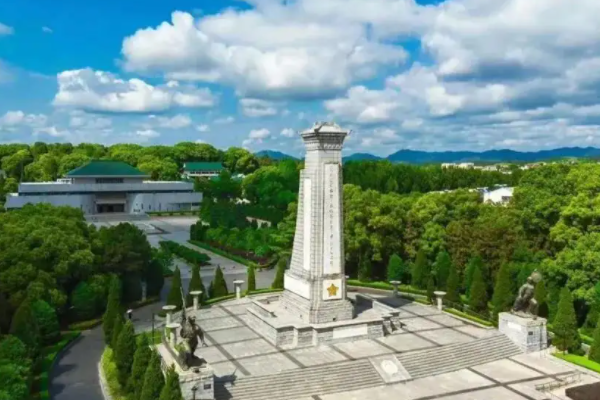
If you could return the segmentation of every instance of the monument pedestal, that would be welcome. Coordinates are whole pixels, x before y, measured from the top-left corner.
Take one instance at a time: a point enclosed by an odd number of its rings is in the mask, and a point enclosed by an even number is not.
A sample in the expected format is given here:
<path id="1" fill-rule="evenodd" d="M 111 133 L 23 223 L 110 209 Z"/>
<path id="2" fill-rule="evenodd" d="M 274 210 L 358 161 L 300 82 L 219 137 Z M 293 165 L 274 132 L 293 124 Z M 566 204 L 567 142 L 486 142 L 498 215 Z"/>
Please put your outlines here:
<path id="1" fill-rule="evenodd" d="M 548 339 L 547 336 L 547 320 L 539 317 L 536 320 L 531 317 L 525 317 L 507 312 L 499 313 L 499 331 L 504 334 L 516 344 L 524 353 L 529 353 L 543 350 L 547 348 Z"/>

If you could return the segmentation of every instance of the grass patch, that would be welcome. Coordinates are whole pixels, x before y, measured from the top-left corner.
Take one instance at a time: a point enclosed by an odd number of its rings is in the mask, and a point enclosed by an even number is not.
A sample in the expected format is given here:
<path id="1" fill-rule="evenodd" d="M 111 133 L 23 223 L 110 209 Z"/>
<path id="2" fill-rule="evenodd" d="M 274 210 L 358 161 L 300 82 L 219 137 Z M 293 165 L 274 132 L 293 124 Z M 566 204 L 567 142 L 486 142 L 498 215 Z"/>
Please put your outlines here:
<path id="1" fill-rule="evenodd" d="M 61 336 L 60 341 L 52 345 L 44 347 L 41 354 L 41 361 L 39 365 L 38 373 L 34 375 L 32 389 L 33 387 L 32 396 L 33 398 L 45 400 L 50 399 L 49 386 L 49 378 L 52 367 L 58 355 L 66 346 L 80 335 L 80 331 L 73 331 L 69 332 L 64 332 Z"/>
<path id="2" fill-rule="evenodd" d="M 160 241 L 159 244 L 162 249 L 190 263 L 199 265 L 201 266 L 209 264 L 210 258 L 207 254 L 205 254 L 173 241 Z"/>
<path id="3" fill-rule="evenodd" d="M 582 356 L 571 354 L 553 353 L 554 356 L 558 358 L 576 365 L 580 366 L 598 373 L 600 373 L 600 364 L 590 360 L 585 356 Z"/>
<path id="4" fill-rule="evenodd" d="M 161 329 L 155 329 L 154 332 L 154 337 L 152 337 L 152 333 L 151 331 L 147 332 L 139 333 L 141 334 L 136 335 L 137 337 L 146 336 L 146 339 L 147 337 L 149 343 L 152 344 L 156 345 L 161 343 L 162 338 L 161 337 Z"/>
<path id="5" fill-rule="evenodd" d="M 592 346 L 594 341 L 592 337 L 586 335 L 580 332 L 580 337 L 583 343 L 588 344 L 586 345 Z"/>
<path id="6" fill-rule="evenodd" d="M 101 367 L 103 371 L 106 382 L 107 388 L 113 400 L 126 400 L 126 395 L 118 380 L 118 373 L 116 365 L 114 361 L 113 354 L 113 350 L 107 346 L 104 351 L 101 360 Z"/>
<path id="7" fill-rule="evenodd" d="M 97 318 L 89 320 L 73 323 L 68 325 L 68 330 L 71 331 L 83 331 L 91 329 L 101 325 L 102 321 L 102 317 Z"/>
<path id="8" fill-rule="evenodd" d="M 350 286 L 364 287 L 377 289 L 388 290 L 393 290 L 394 286 L 386 282 L 364 282 L 359 280 L 353 279 L 348 279 L 346 283 Z M 427 291 L 425 290 L 415 288 L 409 285 L 399 285 L 398 290 L 401 292 L 413 294 L 423 296 L 427 296 Z"/>
<path id="9" fill-rule="evenodd" d="M 430 306 L 431 305 L 432 305 L 430 301 L 429 303 L 429 300 L 425 298 L 420 298 L 421 297 L 417 298 L 413 298 L 415 302 L 426 305 Z"/>
<path id="10" fill-rule="evenodd" d="M 490 321 L 484 320 L 482 319 L 465 312 L 460 311 L 453 308 L 446 308 L 445 311 L 449 313 L 469 320 L 480 324 L 489 327 L 493 327 L 493 325 Z"/>

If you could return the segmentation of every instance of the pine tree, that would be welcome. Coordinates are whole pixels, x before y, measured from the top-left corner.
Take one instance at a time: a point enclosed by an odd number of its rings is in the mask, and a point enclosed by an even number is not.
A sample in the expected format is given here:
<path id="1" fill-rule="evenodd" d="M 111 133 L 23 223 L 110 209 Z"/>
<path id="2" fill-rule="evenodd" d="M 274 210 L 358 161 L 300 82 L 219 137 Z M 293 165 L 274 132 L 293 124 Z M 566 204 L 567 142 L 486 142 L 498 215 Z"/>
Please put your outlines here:
<path id="1" fill-rule="evenodd" d="M 546 289 L 545 283 L 542 279 L 535 287 L 534 297 L 538 304 L 538 315 L 543 318 L 548 318 L 549 314 L 548 297 L 548 293 Z"/>
<path id="2" fill-rule="evenodd" d="M 116 317 L 116 315 L 121 314 L 121 285 L 118 277 L 114 275 L 111 279 L 106 310 L 103 316 L 103 327 L 105 342 L 106 344 L 110 344 L 113 336 L 113 327 Z"/>
<path id="3" fill-rule="evenodd" d="M 451 263 L 450 269 L 449 276 L 447 281 L 446 294 L 445 298 L 450 302 L 458 304 L 462 304 L 460 293 L 460 283 L 458 271 L 455 265 Z"/>
<path id="4" fill-rule="evenodd" d="M 252 292 L 256 290 L 256 285 L 255 268 L 251 265 L 252 266 L 248 266 L 247 270 L 248 290 L 247 288 L 248 293 Z"/>
<path id="5" fill-rule="evenodd" d="M 158 399 L 160 395 L 165 382 L 163 374 L 161 370 L 160 357 L 154 350 L 151 355 L 150 361 L 144 375 L 143 386 L 139 399 L 140 400 L 154 400 Z"/>
<path id="6" fill-rule="evenodd" d="M 212 281 L 211 281 L 207 290 L 208 299 L 209 298 L 211 299 L 215 297 L 214 294 L 214 283 L 213 285 L 214 280 Z"/>
<path id="7" fill-rule="evenodd" d="M 551 284 L 548 289 L 548 308 L 549 312 L 548 321 L 549 323 L 553 323 L 556 317 L 558 310 L 558 305 L 560 298 L 560 294 L 561 290 L 560 286 L 555 284 Z"/>
<path id="8" fill-rule="evenodd" d="M 183 300 L 181 296 L 181 290 L 182 286 L 181 279 L 181 273 L 178 267 L 176 267 L 173 275 L 171 283 L 171 287 L 167 299 L 167 305 L 172 305 L 176 306 L 176 309 L 179 310 L 183 307 Z"/>
<path id="9" fill-rule="evenodd" d="M 129 400 L 139 400 L 139 399 L 143 385 L 144 375 L 151 358 L 152 352 L 149 346 L 147 335 L 142 334 L 137 344 L 135 353 L 133 358 L 133 362 L 130 376 L 129 376 L 126 388 L 130 394 Z"/>
<path id="10" fill-rule="evenodd" d="M 193 297 L 191 294 L 192 291 L 202 291 L 202 296 L 201 294 L 200 299 L 201 303 L 205 299 L 206 291 L 200 276 L 200 269 L 199 265 L 193 265 L 191 278 L 188 287 L 188 293 L 186 299 L 187 307 L 191 307 L 193 304 Z"/>
<path id="11" fill-rule="evenodd" d="M 424 250 L 420 249 L 417 254 L 415 262 L 413 266 L 412 273 L 412 277 L 411 281 L 413 286 L 421 289 L 425 289 L 427 285 L 428 281 L 428 277 L 430 273 L 430 268 Z"/>
<path id="12" fill-rule="evenodd" d="M 127 321 L 120 333 L 114 350 L 115 358 L 115 362 L 118 372 L 118 378 L 122 386 L 125 387 L 128 378 L 131 372 L 132 364 L 134 360 L 134 355 L 136 351 L 136 342 L 134 328 L 131 321 Z"/>
<path id="13" fill-rule="evenodd" d="M 372 265 L 370 257 L 368 254 L 364 254 L 364 255 L 360 257 L 358 268 L 358 278 L 360 281 L 367 282 L 371 280 L 372 274 Z"/>
<path id="14" fill-rule="evenodd" d="M 472 279 L 470 296 L 469 299 L 469 306 L 472 311 L 483 314 L 487 317 L 488 311 L 488 299 L 486 285 L 484 281 L 482 273 L 480 269 L 477 266 L 474 270 Z"/>
<path id="15" fill-rule="evenodd" d="M 427 297 L 429 301 L 429 302 L 433 304 L 435 299 L 435 295 L 434 294 L 436 286 L 435 285 L 435 280 L 434 275 L 430 272 L 427 287 Z"/>
<path id="16" fill-rule="evenodd" d="M 581 342 L 577 328 L 576 314 L 571 293 L 567 287 L 563 287 L 560 293 L 560 299 L 556 316 L 553 326 L 555 336 L 554 337 L 553 342 L 557 348 L 562 351 L 568 351 L 576 354 L 580 352 Z"/>
<path id="17" fill-rule="evenodd" d="M 492 299 L 493 315 L 492 321 L 496 323 L 498 319 L 498 314 L 502 312 L 509 311 L 514 301 L 514 296 L 511 289 L 511 272 L 509 264 L 506 263 L 501 265 L 496 277 L 496 282 Z"/>
<path id="18" fill-rule="evenodd" d="M 222 270 L 219 265 L 216 270 L 214 279 L 213 280 L 213 294 L 215 298 L 226 296 L 228 293 L 228 291 Z"/>
<path id="19" fill-rule="evenodd" d="M 387 278 L 388 282 L 391 281 L 403 281 L 405 277 L 403 276 L 405 272 L 405 267 L 401 258 L 397 254 L 393 254 L 389 259 L 387 269 Z"/>
<path id="20" fill-rule="evenodd" d="M 116 356 L 117 350 L 117 346 L 119 338 L 119 336 L 125 324 L 125 319 L 122 313 L 118 313 L 120 314 L 115 315 L 115 319 L 113 325 L 113 330 L 112 332 L 113 336 L 110 343 L 112 349 Z"/>
<path id="21" fill-rule="evenodd" d="M 40 332 L 34 316 L 30 300 L 24 300 L 17 309 L 13 317 L 9 333 L 15 336 L 22 341 L 30 352 L 31 358 L 35 358 L 39 352 L 42 340 Z"/>
<path id="22" fill-rule="evenodd" d="M 285 271 L 287 264 L 285 258 L 280 258 L 277 264 L 277 267 L 276 274 L 271 286 L 272 289 L 283 289 L 284 285 L 284 277 Z"/>
<path id="23" fill-rule="evenodd" d="M 181 400 L 182 396 L 181 389 L 179 381 L 179 377 L 175 369 L 174 365 L 168 368 L 166 375 L 166 381 L 164 386 L 160 394 L 159 400 Z"/>
<path id="24" fill-rule="evenodd" d="M 449 255 L 446 251 L 442 251 L 437 254 L 435 265 L 435 273 L 437 284 L 437 288 L 442 289 L 446 288 L 452 262 Z"/>
<path id="25" fill-rule="evenodd" d="M 484 279 L 483 266 L 483 262 L 480 256 L 475 256 L 470 259 L 468 263 L 465 271 L 464 288 L 463 288 L 465 292 L 469 297 L 472 284 L 473 278 L 474 273 L 476 269 L 479 269 L 482 274 L 482 279 Z"/>
<path id="26" fill-rule="evenodd" d="M 593 338 L 593 342 L 588 356 L 589 360 L 593 361 L 597 363 L 600 363 L 600 321 L 598 321 L 597 325 L 594 332 Z"/>

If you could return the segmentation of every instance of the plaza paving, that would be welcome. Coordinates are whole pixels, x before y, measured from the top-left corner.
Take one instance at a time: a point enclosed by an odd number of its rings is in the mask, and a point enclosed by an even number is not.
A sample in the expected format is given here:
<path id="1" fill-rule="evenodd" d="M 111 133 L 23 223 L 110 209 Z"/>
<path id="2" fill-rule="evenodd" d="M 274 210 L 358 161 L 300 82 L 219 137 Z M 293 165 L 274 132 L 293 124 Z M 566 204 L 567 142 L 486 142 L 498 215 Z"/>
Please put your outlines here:
<path id="1" fill-rule="evenodd" d="M 276 347 L 248 326 L 246 316 L 247 299 L 229 301 L 196 312 L 200 325 L 206 332 L 205 337 L 208 346 L 196 351 L 214 367 L 216 378 L 217 399 L 261 399 L 260 386 L 273 384 L 273 390 L 289 382 L 301 383 L 296 397 L 286 397 L 274 392 L 263 398 L 308 400 L 401 399 L 427 400 L 437 398 L 452 400 L 495 400 L 544 399 L 549 397 L 535 389 L 536 385 L 570 376 L 574 372 L 573 368 L 549 356 L 521 354 L 487 363 L 473 362 L 471 366 L 454 371 L 415 379 L 404 383 L 386 385 L 370 365 L 369 358 L 390 354 L 402 361 L 406 357 L 434 354 L 450 347 L 465 346 L 465 352 L 469 351 L 469 345 L 498 337 L 497 330 L 480 328 L 459 320 L 434 308 L 381 296 L 382 300 L 397 307 L 401 312 L 403 327 L 400 332 L 383 338 L 304 348 L 286 349 Z M 329 372 L 331 380 L 346 379 L 349 383 L 336 386 L 323 381 L 323 392 L 317 386 L 309 386 L 310 380 L 321 379 Z M 582 382 L 598 379 L 584 375 Z M 485 360 L 485 351 L 480 359 Z M 424 358 L 421 363 L 429 362 Z"/>

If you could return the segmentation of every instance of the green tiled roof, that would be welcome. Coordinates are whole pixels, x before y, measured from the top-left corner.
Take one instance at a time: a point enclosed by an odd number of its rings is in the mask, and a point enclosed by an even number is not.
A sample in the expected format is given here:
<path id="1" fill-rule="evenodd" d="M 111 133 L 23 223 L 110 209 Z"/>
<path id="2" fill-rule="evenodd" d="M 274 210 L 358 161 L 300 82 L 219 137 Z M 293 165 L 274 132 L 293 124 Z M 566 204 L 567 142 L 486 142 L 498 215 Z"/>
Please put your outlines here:
<path id="1" fill-rule="evenodd" d="M 101 176 L 124 176 L 143 177 L 148 175 L 134 167 L 121 161 L 101 160 L 93 160 L 86 164 L 71 171 L 66 174 L 67 177 Z"/>
<path id="2" fill-rule="evenodd" d="M 218 162 L 188 162 L 184 164 L 184 170 L 187 171 L 222 171 L 224 168 L 222 164 Z"/>

